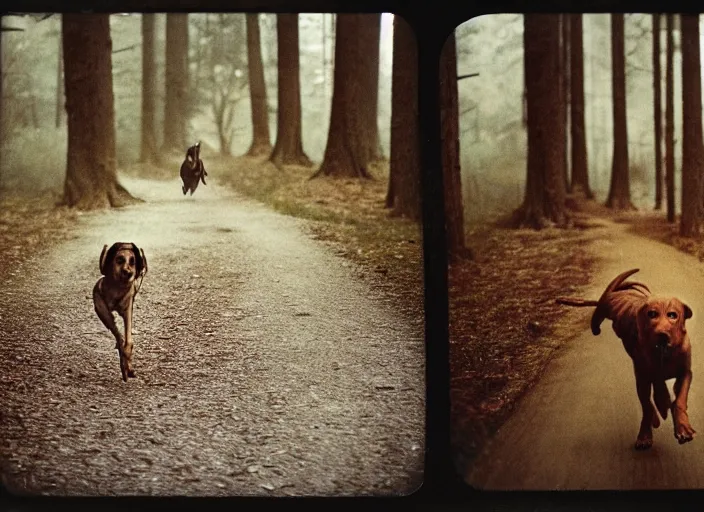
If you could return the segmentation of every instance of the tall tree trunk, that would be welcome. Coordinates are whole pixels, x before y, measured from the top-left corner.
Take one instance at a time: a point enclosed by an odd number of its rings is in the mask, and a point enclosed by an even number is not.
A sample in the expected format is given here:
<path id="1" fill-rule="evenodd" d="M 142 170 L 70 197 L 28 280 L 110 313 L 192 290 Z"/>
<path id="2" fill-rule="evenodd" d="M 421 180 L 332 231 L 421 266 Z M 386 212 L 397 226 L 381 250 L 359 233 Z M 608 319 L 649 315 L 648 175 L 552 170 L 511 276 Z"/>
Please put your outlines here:
<path id="1" fill-rule="evenodd" d="M 569 128 L 570 82 L 569 53 L 570 14 L 560 14 L 560 71 L 559 75 L 561 84 L 560 91 L 561 95 L 560 108 L 561 126 L 560 124 L 561 138 L 565 141 L 561 148 L 561 158 L 563 162 L 563 169 L 565 184 L 565 189 L 569 191 L 570 187 L 568 151 L 569 143 Z"/>
<path id="2" fill-rule="evenodd" d="M 704 161 L 704 145 L 702 125 L 701 72 L 699 15 L 681 14 L 682 84 L 683 117 L 682 154 L 682 212 L 680 222 L 680 236 L 694 237 L 699 235 L 702 204 L 702 176 Z"/>
<path id="3" fill-rule="evenodd" d="M 57 71 L 56 82 L 55 127 L 60 129 L 65 107 L 65 98 L 63 84 L 63 73 L 62 36 L 59 32 L 58 39 L 58 46 Z"/>
<path id="4" fill-rule="evenodd" d="M 359 78 L 363 81 L 362 87 L 365 92 L 365 100 L 362 104 L 364 118 L 363 123 L 366 128 L 362 133 L 366 140 L 363 146 L 369 153 L 366 158 L 370 162 L 377 161 L 383 158 L 380 140 L 378 122 L 379 63 L 381 14 L 363 14 L 363 22 L 359 24 L 360 31 L 359 42 L 363 65 L 361 69 L 362 74 Z"/>
<path id="5" fill-rule="evenodd" d="M 164 115 L 164 149 L 173 149 L 184 150 L 187 146 L 187 132 L 188 113 L 190 109 L 188 94 L 189 75 L 188 64 L 188 13 L 168 13 L 166 20 L 166 62 L 165 66 L 166 84 Z"/>
<path id="6" fill-rule="evenodd" d="M 570 86 L 571 92 L 570 96 L 571 110 L 570 114 L 571 134 L 571 192 L 583 194 L 587 199 L 593 199 L 593 194 L 590 188 L 588 172 L 588 155 L 586 145 L 585 114 L 584 73 L 582 14 L 571 14 L 570 47 Z"/>
<path id="7" fill-rule="evenodd" d="M 296 165 L 309 166 L 313 164 L 303 150 L 302 139 L 299 57 L 299 41 L 298 14 L 277 14 L 278 77 L 277 138 L 270 159 L 276 166 L 289 165 Z"/>
<path id="8" fill-rule="evenodd" d="M 345 14 L 337 14 L 334 60 L 335 61 L 333 95 L 328 136 L 323 162 L 313 177 L 321 175 L 371 178 L 368 168 L 370 157 L 375 151 L 366 132 L 370 129 L 368 108 L 365 104 L 373 94 L 368 89 L 370 80 L 358 78 L 371 72 L 368 68 L 373 60 L 378 64 L 378 58 L 370 59 L 366 53 L 367 45 L 361 41 L 369 31 L 366 26 L 371 21 L 368 14 Z"/>
<path id="9" fill-rule="evenodd" d="M 418 55 L 417 44 L 413 30 L 403 18 L 394 15 L 393 40 L 391 136 L 389 190 L 387 196 L 387 205 L 394 206 L 394 213 L 419 222 L 421 216 L 420 169 L 418 106 Z M 389 205 L 389 197 L 393 203 Z"/>
<path id="10" fill-rule="evenodd" d="M 652 14 L 652 30 L 653 46 L 652 63 L 653 69 L 654 113 L 655 163 L 655 209 L 659 211 L 662 207 L 663 191 L 663 173 L 662 150 L 662 104 L 661 91 L 662 85 L 660 55 L 661 55 L 660 42 L 660 14 Z"/>
<path id="11" fill-rule="evenodd" d="M 155 115 L 156 116 L 156 94 L 155 87 L 156 81 L 155 38 L 155 14 L 144 13 L 141 15 L 142 27 L 142 101 L 141 124 L 141 152 L 140 161 L 158 164 L 160 160 L 157 147 Z"/>
<path id="12" fill-rule="evenodd" d="M 252 142 L 247 152 L 248 156 L 260 156 L 270 154 L 272 149 L 270 138 L 267 97 L 261 50 L 259 19 L 257 13 L 247 13 L 246 17 L 249 83 L 251 103 L 252 133 Z"/>
<path id="13" fill-rule="evenodd" d="M 606 204 L 607 207 L 619 209 L 633 209 L 630 196 L 628 143 L 626 113 L 625 74 L 624 25 L 624 14 L 611 14 L 612 64 L 613 118 L 614 133 L 613 137 L 614 141 L 613 161 L 610 188 Z"/>
<path id="14" fill-rule="evenodd" d="M 459 117 L 456 43 L 454 32 L 446 40 L 440 56 L 440 103 L 442 158 L 446 232 L 448 261 L 451 262 L 463 257 L 471 257 L 471 251 L 465 246 L 464 225 L 464 213 L 462 200 L 460 154 L 459 145 Z"/>
<path id="15" fill-rule="evenodd" d="M 4 111 L 5 109 L 5 105 L 3 93 L 3 85 L 2 85 L 4 81 L 3 70 L 4 61 L 3 56 L 3 35 L 0 31 L 0 145 L 4 144 L 5 138 L 5 129 L 4 125 L 5 119 Z M 2 188 L 2 176 L 0 173 L 0 191 Z M 3 157 L 0 155 L 0 159 Z M 0 169 L 3 167 L 0 165 Z"/>
<path id="16" fill-rule="evenodd" d="M 87 209 L 124 205 L 133 201 L 126 190 L 117 183 L 116 170 L 115 125 L 111 54 L 112 46 L 108 14 L 75 14 L 63 13 L 62 18 L 62 31 L 64 54 L 64 67 L 68 136 L 67 165 L 63 200 L 68 206 Z"/>
<path id="17" fill-rule="evenodd" d="M 5 105 L 3 93 L 3 85 L 2 85 L 4 81 L 3 70 L 4 61 L 3 56 L 3 35 L 0 31 L 0 145 L 4 144 L 5 138 L 5 114 L 4 116 Z M 2 174 L 0 174 L 0 190 L 2 190 Z M 0 155 L 0 159 L 3 157 Z M 3 167 L 0 165 L 0 169 Z"/>
<path id="18" fill-rule="evenodd" d="M 675 162 L 674 155 L 674 97 L 673 64 L 674 49 L 673 32 L 674 15 L 666 14 L 666 86 L 665 93 L 666 97 L 665 130 L 665 139 L 666 159 L 665 163 L 667 202 L 667 220 L 671 223 L 675 223 L 675 192 L 674 169 Z"/>
<path id="19" fill-rule="evenodd" d="M 552 14 L 525 14 L 524 19 L 524 68 L 527 103 L 528 148 L 526 189 L 524 203 L 514 213 L 514 225 L 519 226 L 528 226 L 539 229 L 550 223 L 564 225 L 568 219 L 565 204 L 565 187 L 562 154 L 565 139 L 560 137 L 560 96 L 559 69 L 560 47 L 559 42 L 560 32 L 558 15 Z"/>

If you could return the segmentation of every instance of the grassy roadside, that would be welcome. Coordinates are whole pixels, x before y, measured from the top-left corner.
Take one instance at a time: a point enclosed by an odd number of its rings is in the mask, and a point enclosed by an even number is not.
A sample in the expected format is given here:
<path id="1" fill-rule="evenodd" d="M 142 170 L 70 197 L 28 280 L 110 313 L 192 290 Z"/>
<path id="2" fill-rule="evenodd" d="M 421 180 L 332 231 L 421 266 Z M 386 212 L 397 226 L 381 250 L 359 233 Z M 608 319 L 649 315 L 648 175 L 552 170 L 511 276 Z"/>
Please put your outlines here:
<path id="1" fill-rule="evenodd" d="M 400 307 L 416 318 L 421 316 L 423 311 L 423 274 L 421 229 L 419 225 L 402 218 L 392 216 L 389 209 L 383 208 L 387 189 L 387 167 L 383 162 L 372 169 L 373 180 L 319 178 L 309 179 L 316 168 L 290 166 L 280 170 L 265 160 L 245 157 L 211 161 L 209 166 L 220 183 L 230 186 L 244 195 L 259 200 L 281 213 L 309 220 L 309 229 L 314 237 L 335 248 L 337 253 L 359 264 L 374 283 L 398 298 Z"/>
<path id="2" fill-rule="evenodd" d="M 468 226 L 467 242 L 477 255 L 475 261 L 464 261 L 449 268 L 449 285 L 451 346 L 453 446 L 461 469 L 471 459 L 509 414 L 520 397 L 538 378 L 555 351 L 564 344 L 564 331 L 558 322 L 570 320 L 569 314 L 553 302 L 555 296 L 577 290 L 589 282 L 594 262 L 587 247 L 598 230 L 581 229 L 567 230 L 549 229 L 541 231 L 504 229 L 497 222 Z M 220 180 L 245 195 L 257 199 L 283 213 L 311 220 L 311 230 L 317 237 L 338 247 L 341 254 L 380 274 L 378 281 L 392 288 L 422 312 L 422 250 L 419 227 L 402 219 L 391 217 L 383 207 L 386 190 L 386 178 L 369 181 L 320 179 L 308 180 L 314 170 L 309 168 L 278 169 L 264 161 L 243 157 L 210 163 Z M 381 166 L 374 171 L 378 178 L 385 178 L 386 169 Z"/>
<path id="3" fill-rule="evenodd" d="M 591 230 L 515 230 L 502 228 L 497 222 L 468 226 L 467 242 L 477 255 L 475 261 L 463 261 L 449 269 L 449 284 L 451 344 L 453 445 L 461 465 L 472 458 L 510 412 L 519 398 L 539 376 L 550 358 L 563 342 L 556 334 L 557 322 L 567 313 L 553 303 L 554 296 L 578 289 L 589 281 L 592 262 L 587 246 L 594 235 Z M 388 170 L 381 165 L 374 169 L 375 180 L 310 178 L 315 168 L 290 167 L 279 169 L 262 159 L 238 158 L 210 158 L 206 164 L 212 178 L 285 214 L 307 219 L 315 237 L 335 246 L 340 254 L 360 264 L 375 276 L 374 283 L 383 286 L 402 298 L 399 302 L 415 314 L 423 314 L 422 249 L 420 227 L 404 219 L 392 217 L 384 206 Z"/>
<path id="4" fill-rule="evenodd" d="M 3 263 L 0 267 L 0 280 L 4 281 L 9 275 L 16 275 L 22 272 L 23 263 L 31 255 L 47 250 L 55 242 L 66 240 L 73 236 L 72 229 L 81 213 L 63 206 L 55 206 L 62 196 L 57 192 L 49 190 L 35 194 L 10 193 L 3 191 L 0 195 L 0 259 Z"/>
<path id="5" fill-rule="evenodd" d="M 599 235 L 599 229 L 547 230 L 539 231 L 506 229 L 494 221 L 467 226 L 467 243 L 474 251 L 477 259 L 458 263 L 449 269 L 450 331 L 453 444 L 460 468 L 466 466 L 512 411 L 520 398 L 540 377 L 547 364 L 578 326 L 571 323 L 585 311 L 569 313 L 553 304 L 554 296 L 573 293 L 589 282 L 595 262 L 588 247 Z M 206 162 L 210 178 L 262 202 L 283 213 L 309 220 L 313 236 L 334 247 L 338 253 L 364 267 L 372 282 L 398 297 L 398 302 L 409 314 L 421 317 L 423 308 L 422 242 L 419 225 L 391 216 L 384 206 L 387 171 L 382 164 L 375 169 L 376 180 L 308 179 L 315 169 L 294 167 L 281 170 L 260 159 L 238 158 L 209 158 Z M 6 264 L 0 269 L 0 280 L 9 273 L 21 271 L 24 258 L 36 251 L 48 250 L 52 243 L 70 238 L 80 212 L 54 205 L 61 195 L 49 192 L 34 196 L 0 196 L 0 256 Z M 635 233 L 664 242 L 704 259 L 704 241 L 683 239 L 677 235 L 677 224 L 667 224 L 662 213 L 644 211 L 616 214 L 595 203 L 577 204 L 583 218 L 605 218 L 626 223 Z M 161 167 L 137 165 L 121 170 L 129 175 L 171 180 L 176 178 L 182 155 L 165 156 Z"/>
<path id="6" fill-rule="evenodd" d="M 486 443 L 509 416 L 522 396 L 541 376 L 549 361 L 568 339 L 585 327 L 584 310 L 567 310 L 554 303 L 554 297 L 579 293 L 580 288 L 589 283 L 596 262 L 588 247 L 599 231 L 577 229 L 565 230 L 550 228 L 539 231 L 527 229 L 515 230 L 502 227 L 496 222 L 469 227 L 467 242 L 475 251 L 476 260 L 460 262 L 449 269 L 451 398 L 452 444 L 458 469 L 463 475 Z"/>

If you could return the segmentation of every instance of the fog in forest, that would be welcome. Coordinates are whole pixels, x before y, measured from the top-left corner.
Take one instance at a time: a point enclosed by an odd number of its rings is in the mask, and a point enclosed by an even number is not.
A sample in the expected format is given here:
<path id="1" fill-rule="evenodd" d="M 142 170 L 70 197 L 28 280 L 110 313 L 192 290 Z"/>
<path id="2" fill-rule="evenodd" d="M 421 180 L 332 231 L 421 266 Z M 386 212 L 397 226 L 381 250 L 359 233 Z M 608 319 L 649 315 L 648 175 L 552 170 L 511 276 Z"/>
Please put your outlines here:
<path id="1" fill-rule="evenodd" d="M 518 207 L 523 199 L 526 168 L 526 132 L 523 120 L 523 18 L 520 14 L 485 15 L 468 21 L 456 28 L 458 75 L 478 74 L 459 80 L 460 139 L 463 195 L 466 218 L 479 220 Z M 60 56 L 60 16 L 33 15 L 5 17 L 5 25 L 23 30 L 2 33 L 3 158 L 0 162 L 0 185 L 22 191 L 61 187 L 64 181 L 66 157 L 66 126 Z M 250 103 L 244 14 L 207 15 L 193 12 L 189 17 L 189 60 L 192 101 L 188 131 L 189 140 L 201 140 L 206 152 L 220 152 L 218 132 L 213 113 L 214 84 L 224 75 L 234 74 L 235 79 L 228 93 L 233 114 L 228 131 L 231 155 L 244 154 L 251 140 Z M 654 143 L 651 14 L 629 14 L 625 19 L 628 138 L 632 199 L 636 206 L 651 205 L 654 193 Z M 612 162 L 612 116 L 610 14 L 583 15 L 585 110 L 589 179 L 598 200 L 606 199 Z M 303 14 L 299 15 L 302 133 L 304 150 L 314 162 L 320 163 L 325 149 L 333 88 L 334 52 L 334 14 Z M 139 159 L 141 90 L 141 23 L 139 15 L 111 15 L 113 81 L 114 85 L 118 167 L 133 164 Z M 378 118 L 381 145 L 385 156 L 389 156 L 392 43 L 392 15 L 384 14 L 381 27 Z M 276 134 L 277 72 L 276 15 L 260 15 L 262 49 L 271 134 Z M 679 51 L 679 29 L 674 29 L 675 180 L 679 190 L 681 149 L 681 55 Z M 163 125 L 165 40 L 165 14 L 156 16 L 156 47 L 157 77 L 156 126 Z M 661 61 L 664 82 L 665 38 L 661 37 Z"/>
<path id="2" fill-rule="evenodd" d="M 3 25 L 21 30 L 2 32 L 2 95 L 4 112 L 0 187 L 30 191 L 62 186 L 65 175 L 67 134 L 60 57 L 61 21 L 59 15 L 5 16 Z M 244 13 L 213 14 L 191 13 L 189 17 L 189 77 L 192 94 L 187 135 L 189 140 L 202 142 L 204 154 L 217 153 L 221 150 L 213 109 L 216 88 L 234 76 L 226 87 L 233 119 L 227 129 L 232 156 L 245 153 L 251 141 L 251 120 L 247 68 L 247 45 Z M 316 163 L 321 163 L 327 139 L 333 87 L 335 24 L 333 14 L 304 14 L 299 14 L 300 74 L 303 146 L 307 155 Z M 142 49 L 141 16 L 137 14 L 110 15 L 118 169 L 139 160 L 140 140 Z M 380 141 L 385 158 L 389 156 L 392 40 L 392 15 L 382 14 L 380 37 L 378 118 Z M 260 14 L 259 19 L 271 134 L 275 140 L 277 101 L 277 43 L 275 14 Z M 166 14 L 157 14 L 155 30 L 156 78 L 156 127 L 163 127 Z M 157 129 L 158 146 L 163 142 L 163 129 Z"/>
<path id="3" fill-rule="evenodd" d="M 465 22 L 456 29 L 458 60 L 458 75 L 476 73 L 480 75 L 459 80 L 459 99 L 463 190 L 466 216 L 477 219 L 518 207 L 523 199 L 526 170 L 526 133 L 522 119 L 523 70 L 523 15 L 501 14 L 482 16 Z M 652 50 L 652 14 L 627 14 L 625 18 L 626 96 L 629 163 L 632 199 L 635 206 L 652 209 L 655 188 Z M 589 179 L 597 200 L 604 201 L 607 195 L 612 163 L 613 143 L 612 132 L 611 39 L 610 14 L 583 14 L 585 115 Z M 674 71 L 675 174 L 677 207 L 679 212 L 682 116 L 681 55 L 679 48 L 679 27 L 675 23 L 674 38 Z M 663 83 L 663 117 L 665 106 L 665 26 L 661 21 L 661 64 Z"/>

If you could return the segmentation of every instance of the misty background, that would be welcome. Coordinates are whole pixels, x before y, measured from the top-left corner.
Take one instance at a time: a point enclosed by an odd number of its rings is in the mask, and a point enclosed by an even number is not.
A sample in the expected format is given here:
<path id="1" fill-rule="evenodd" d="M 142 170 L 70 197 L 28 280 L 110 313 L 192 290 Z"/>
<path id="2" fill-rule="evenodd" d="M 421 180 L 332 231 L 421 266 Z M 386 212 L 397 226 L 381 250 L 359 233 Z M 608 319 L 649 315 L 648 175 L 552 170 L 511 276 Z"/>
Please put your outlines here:
<path id="1" fill-rule="evenodd" d="M 479 76 L 459 80 L 460 138 L 465 215 L 470 218 L 480 219 L 487 215 L 508 212 L 518 207 L 523 199 L 526 171 L 526 131 L 523 126 L 523 15 L 500 14 L 482 16 L 465 22 L 456 29 L 458 60 L 458 75 L 477 72 Z M 632 201 L 637 207 L 652 209 L 654 203 L 655 161 L 652 50 L 652 14 L 626 14 L 625 19 L 626 95 L 629 161 Z M 610 14 L 584 14 L 583 18 L 585 110 L 589 181 L 598 201 L 605 201 L 608 191 L 612 163 L 613 135 Z M 682 113 L 681 62 L 679 25 L 675 24 L 674 80 L 675 170 L 676 191 L 680 188 Z M 661 32 L 661 48 L 665 48 L 664 23 Z M 675 195 L 678 212 L 681 195 L 678 191 Z M 664 76 L 665 54 L 662 50 L 661 61 Z"/>
<path id="2" fill-rule="evenodd" d="M 60 57 L 61 16 L 35 16 L 5 17 L 4 25 L 24 29 L 2 34 L 2 92 L 6 118 L 0 165 L 0 186 L 30 191 L 62 187 L 65 177 L 67 136 Z M 233 155 L 245 154 L 251 141 L 252 132 L 247 70 L 247 45 L 244 13 L 211 14 L 191 13 L 189 17 L 189 63 L 193 95 L 188 133 L 189 140 L 202 142 L 204 156 L 220 151 L 218 133 L 212 110 L 213 77 L 208 71 L 218 74 L 234 73 L 240 87 L 231 97 L 234 106 L 230 150 Z M 335 14 L 299 14 L 300 72 L 303 145 L 307 155 L 317 164 L 322 160 L 327 139 L 333 87 L 335 30 Z M 139 160 L 141 105 L 141 15 L 110 15 L 118 168 L 134 164 Z M 391 102 L 392 14 L 382 14 L 380 40 L 378 117 L 380 141 L 385 159 L 389 157 Z M 275 14 L 259 14 L 261 41 L 271 134 L 276 135 L 277 87 L 277 43 Z M 163 126 L 166 14 L 156 14 L 156 47 L 157 77 L 156 126 Z M 158 146 L 162 144 L 163 130 L 157 130 Z"/>
<path id="3" fill-rule="evenodd" d="M 523 15 L 499 14 L 473 18 L 456 28 L 458 75 L 479 74 L 459 81 L 460 138 L 463 195 L 466 218 L 477 220 L 516 209 L 522 203 L 526 171 L 526 132 L 523 122 Z M 66 127 L 60 57 L 60 16 L 8 17 L 4 23 L 24 30 L 2 33 L 2 92 L 6 119 L 0 166 L 0 186 L 31 190 L 61 187 L 65 176 L 66 152 Z M 217 72 L 234 72 L 242 86 L 235 97 L 230 149 L 232 155 L 244 154 L 251 140 L 250 99 L 248 88 L 246 39 L 243 13 L 215 14 L 192 13 L 189 17 L 190 65 L 193 94 L 188 138 L 203 141 L 204 153 L 220 151 L 217 130 L 211 108 L 207 59 L 218 59 Z M 637 207 L 652 207 L 654 191 L 654 149 L 651 14 L 628 14 L 625 22 L 628 137 L 632 200 Z M 609 13 L 583 15 L 585 102 L 589 180 L 599 202 L 604 200 L 608 191 L 612 153 L 612 105 Z M 321 162 L 326 143 L 333 87 L 334 53 L 334 14 L 299 14 L 302 129 L 304 150 L 314 162 Z M 111 15 L 118 168 L 134 164 L 139 158 L 141 99 L 141 21 L 139 15 Z M 381 145 L 386 158 L 389 154 L 392 42 L 392 14 L 381 15 L 378 121 Z M 261 14 L 260 19 L 262 48 L 271 134 L 276 134 L 277 74 L 276 14 Z M 674 30 L 675 180 L 679 188 L 681 151 L 681 56 L 679 50 L 679 29 Z M 156 14 L 157 126 L 163 124 L 165 40 L 165 14 Z M 225 64 L 217 49 L 230 48 Z M 680 193 L 675 195 L 679 211 Z"/>

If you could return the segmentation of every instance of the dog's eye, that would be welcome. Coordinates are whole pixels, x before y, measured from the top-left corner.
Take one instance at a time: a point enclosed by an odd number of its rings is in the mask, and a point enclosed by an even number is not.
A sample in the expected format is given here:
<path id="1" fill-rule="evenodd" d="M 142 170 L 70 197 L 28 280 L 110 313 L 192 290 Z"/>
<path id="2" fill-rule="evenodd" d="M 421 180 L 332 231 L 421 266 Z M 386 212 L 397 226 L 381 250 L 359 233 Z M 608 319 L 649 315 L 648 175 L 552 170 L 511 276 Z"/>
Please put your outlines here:
<path id="1" fill-rule="evenodd" d="M 658 316 L 658 312 L 655 310 L 649 310 L 647 313 L 648 318 L 655 318 Z"/>
<path id="2" fill-rule="evenodd" d="M 123 264 L 125 260 L 124 257 L 120 256 L 117 259 L 116 257 L 116 262 L 119 264 Z"/>
<path id="3" fill-rule="evenodd" d="M 135 261 L 134 257 L 131 257 L 129 261 L 130 266 L 131 265 L 134 265 Z"/>
<path id="4" fill-rule="evenodd" d="M 667 315 L 667 317 L 673 319 L 677 319 L 678 316 L 676 312 L 668 312 Z"/>

